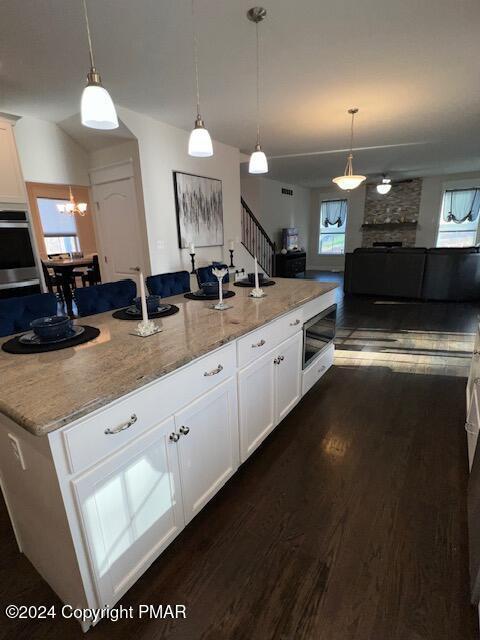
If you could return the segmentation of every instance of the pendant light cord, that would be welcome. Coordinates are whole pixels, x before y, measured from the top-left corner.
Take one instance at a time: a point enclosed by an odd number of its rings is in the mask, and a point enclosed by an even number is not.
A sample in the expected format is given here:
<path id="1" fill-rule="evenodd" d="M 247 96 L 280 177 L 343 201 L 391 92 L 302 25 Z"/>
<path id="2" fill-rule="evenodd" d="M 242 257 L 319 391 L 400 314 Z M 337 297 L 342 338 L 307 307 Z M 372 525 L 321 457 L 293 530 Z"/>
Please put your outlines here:
<path id="1" fill-rule="evenodd" d="M 257 145 L 260 145 L 260 95 L 259 62 L 259 31 L 258 22 L 255 23 L 256 29 L 256 108 L 257 130 Z"/>
<path id="2" fill-rule="evenodd" d="M 91 37 L 89 21 L 88 16 L 86 0 L 83 0 L 83 4 L 85 17 L 86 27 L 88 42 L 91 67 L 92 70 L 96 69 L 95 68 L 93 50 Z"/>
<path id="3" fill-rule="evenodd" d="M 196 98 L 197 114 L 197 118 L 200 118 L 200 95 L 199 82 L 198 59 L 198 38 L 196 29 L 195 14 L 195 0 L 192 0 L 191 4 L 192 18 L 193 39 L 194 59 L 195 82 L 196 90 Z"/>
<path id="4" fill-rule="evenodd" d="M 352 155 L 353 151 L 354 131 L 354 121 L 355 113 L 352 113 L 351 116 L 352 116 L 351 121 L 351 128 L 350 147 L 350 152 Z"/>

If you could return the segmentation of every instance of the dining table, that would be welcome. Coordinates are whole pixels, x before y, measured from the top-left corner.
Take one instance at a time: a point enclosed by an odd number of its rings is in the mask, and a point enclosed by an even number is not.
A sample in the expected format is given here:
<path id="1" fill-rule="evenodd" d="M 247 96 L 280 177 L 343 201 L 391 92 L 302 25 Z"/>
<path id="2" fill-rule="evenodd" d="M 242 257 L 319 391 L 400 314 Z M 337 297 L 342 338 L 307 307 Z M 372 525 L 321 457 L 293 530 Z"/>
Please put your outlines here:
<path id="1" fill-rule="evenodd" d="M 64 299 L 67 312 L 69 316 L 73 316 L 73 306 L 72 283 L 74 279 L 73 272 L 76 268 L 87 268 L 93 266 L 93 256 L 88 257 L 64 258 L 52 258 L 44 261 L 45 267 L 53 269 L 58 278 Z"/>

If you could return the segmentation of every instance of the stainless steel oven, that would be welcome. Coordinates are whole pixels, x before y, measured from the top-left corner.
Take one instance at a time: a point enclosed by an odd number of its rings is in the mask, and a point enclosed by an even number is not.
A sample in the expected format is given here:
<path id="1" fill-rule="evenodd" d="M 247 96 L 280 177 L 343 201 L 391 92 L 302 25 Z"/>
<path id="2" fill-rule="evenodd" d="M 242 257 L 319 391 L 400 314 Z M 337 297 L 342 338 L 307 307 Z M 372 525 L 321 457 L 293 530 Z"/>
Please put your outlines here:
<path id="1" fill-rule="evenodd" d="M 309 320 L 303 324 L 303 330 L 304 337 L 303 341 L 303 369 L 310 365 L 335 338 L 337 305 L 334 304 Z"/>
<path id="2" fill-rule="evenodd" d="M 24 295 L 40 291 L 40 282 L 33 249 L 30 227 L 27 212 L 18 210 L 0 210 L 0 298 Z"/>

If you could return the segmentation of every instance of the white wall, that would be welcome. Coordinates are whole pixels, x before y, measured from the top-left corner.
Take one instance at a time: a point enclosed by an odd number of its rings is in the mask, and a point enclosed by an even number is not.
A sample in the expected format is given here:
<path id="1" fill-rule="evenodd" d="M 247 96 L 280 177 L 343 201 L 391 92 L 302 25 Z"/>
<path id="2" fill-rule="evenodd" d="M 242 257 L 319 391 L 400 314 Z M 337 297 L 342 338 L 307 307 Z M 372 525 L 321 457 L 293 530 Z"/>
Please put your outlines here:
<path id="1" fill-rule="evenodd" d="M 68 184 L 89 186 L 88 167 L 88 153 L 59 127 L 54 123 L 30 117 L 22 117 L 15 125 L 13 129 L 23 174 L 25 181 L 55 184 Z"/>
<path id="2" fill-rule="evenodd" d="M 318 251 L 320 223 L 320 208 L 322 200 L 346 198 L 348 202 L 346 235 L 345 242 L 345 251 L 350 252 L 361 245 L 362 237 L 361 227 L 364 217 L 366 187 L 363 185 L 350 192 L 341 192 L 337 187 L 328 187 L 317 189 L 312 189 L 311 199 L 310 216 L 309 250 L 307 256 L 307 268 L 325 270 L 343 270 L 345 260 L 343 255 L 319 255 Z"/>
<path id="3" fill-rule="evenodd" d="M 308 249 L 309 241 L 311 194 L 310 189 L 269 179 L 264 177 L 241 174 L 241 190 L 242 196 L 247 204 L 266 231 L 271 239 L 275 241 L 278 249 L 281 249 L 281 234 L 282 228 L 297 227 L 299 231 L 299 245 Z M 294 196 L 282 194 L 282 187 L 293 190 Z"/>
<path id="4" fill-rule="evenodd" d="M 173 171 L 181 171 L 222 180 L 224 219 L 224 247 L 197 248 L 196 266 L 208 265 L 213 260 L 228 260 L 228 240 L 241 238 L 240 198 L 240 155 L 238 149 L 214 141 L 214 156 L 210 158 L 191 158 L 187 152 L 189 132 L 185 131 L 123 108 L 118 108 L 119 116 L 138 141 L 146 224 L 152 273 L 159 273 L 184 269 L 190 270 L 190 258 L 188 250 L 179 250 L 176 216 L 173 177 Z M 236 242 L 235 264 L 251 271 L 253 262 L 241 245 Z"/>

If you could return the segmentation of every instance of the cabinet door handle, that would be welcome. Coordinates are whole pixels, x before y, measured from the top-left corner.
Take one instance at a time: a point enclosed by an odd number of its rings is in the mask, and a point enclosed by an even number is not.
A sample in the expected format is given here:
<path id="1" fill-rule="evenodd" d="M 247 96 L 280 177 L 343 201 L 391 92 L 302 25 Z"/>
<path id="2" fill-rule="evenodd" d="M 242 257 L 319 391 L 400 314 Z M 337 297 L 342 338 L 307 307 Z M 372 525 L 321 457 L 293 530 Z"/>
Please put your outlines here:
<path id="1" fill-rule="evenodd" d="M 281 362 L 280 361 L 278 357 L 274 359 L 273 363 L 276 365 L 277 365 Z"/>
<path id="2" fill-rule="evenodd" d="M 252 348 L 256 348 L 264 346 L 266 343 L 267 342 L 263 339 L 260 340 L 260 341 L 251 345 Z"/>
<path id="3" fill-rule="evenodd" d="M 290 323 L 290 326 L 296 326 L 300 324 L 300 320 L 298 319 L 294 320 L 296 321 Z"/>
<path id="4" fill-rule="evenodd" d="M 282 354 L 280 357 L 279 355 L 279 360 L 282 361 L 284 361 L 284 357 Z"/>
<path id="5" fill-rule="evenodd" d="M 474 425 L 472 423 L 468 422 L 465 423 L 465 428 L 466 432 L 470 434 L 475 435 L 478 433 L 478 429 L 475 429 Z"/>
<path id="6" fill-rule="evenodd" d="M 107 435 L 114 435 L 123 431 L 129 428 L 137 421 L 137 417 L 136 414 L 132 414 L 132 415 L 129 420 L 113 428 L 109 428 L 105 429 L 104 433 Z"/>
<path id="7" fill-rule="evenodd" d="M 480 382 L 480 378 L 476 377 L 478 378 L 474 378 L 473 383 L 474 385 L 478 385 Z"/>
<path id="8" fill-rule="evenodd" d="M 180 433 L 184 435 L 188 435 L 189 431 L 190 433 L 190 428 L 185 426 L 181 426 L 179 429 Z"/>
<path id="9" fill-rule="evenodd" d="M 223 369 L 223 367 L 220 363 L 216 368 L 209 372 L 204 372 L 203 376 L 207 377 L 219 374 Z"/>
<path id="10" fill-rule="evenodd" d="M 320 373 L 326 369 L 326 367 L 327 366 L 323 365 L 318 369 L 319 374 Z"/>
<path id="11" fill-rule="evenodd" d="M 172 433 L 171 433 L 169 437 L 170 441 L 174 442 L 175 443 L 179 440 L 180 436 L 180 435 L 174 432 Z"/>
<path id="12" fill-rule="evenodd" d="M 480 355 L 480 350 L 476 349 L 474 349 L 473 354 L 476 358 L 477 357 Z"/>

